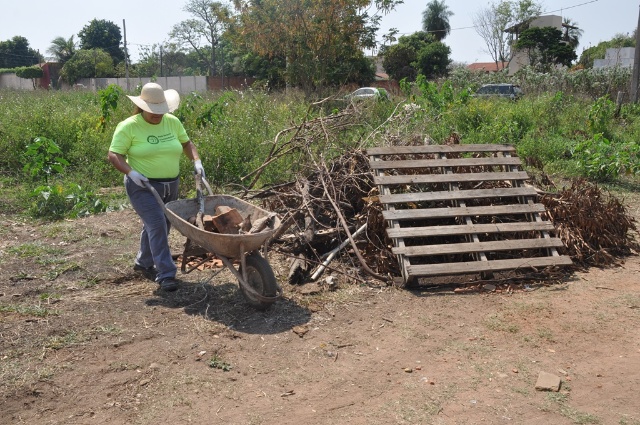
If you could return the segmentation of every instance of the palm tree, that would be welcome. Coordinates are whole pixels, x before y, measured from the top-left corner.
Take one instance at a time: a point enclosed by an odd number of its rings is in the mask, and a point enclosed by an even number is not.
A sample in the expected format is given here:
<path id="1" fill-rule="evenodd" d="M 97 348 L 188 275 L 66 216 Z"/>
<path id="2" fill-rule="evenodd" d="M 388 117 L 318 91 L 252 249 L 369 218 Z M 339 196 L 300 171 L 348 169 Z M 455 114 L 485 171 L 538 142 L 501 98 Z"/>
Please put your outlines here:
<path id="1" fill-rule="evenodd" d="M 446 5 L 444 0 L 439 1 L 437 0 L 433 0 L 428 3 L 426 8 L 423 13 L 422 27 L 424 31 L 433 34 L 437 41 L 442 41 L 450 32 L 451 28 L 449 22 L 449 17 L 454 14 Z"/>
<path id="2" fill-rule="evenodd" d="M 583 34 L 583 30 L 578 27 L 578 23 L 573 21 L 570 18 L 566 17 L 563 20 L 564 33 L 563 38 L 564 42 L 565 41 L 575 50 L 579 44 L 579 39 Z"/>
<path id="3" fill-rule="evenodd" d="M 53 56 L 53 58 L 61 64 L 63 64 L 70 59 L 76 53 L 77 49 L 74 39 L 73 35 L 67 40 L 60 36 L 57 37 L 51 41 L 51 44 L 47 52 Z"/>

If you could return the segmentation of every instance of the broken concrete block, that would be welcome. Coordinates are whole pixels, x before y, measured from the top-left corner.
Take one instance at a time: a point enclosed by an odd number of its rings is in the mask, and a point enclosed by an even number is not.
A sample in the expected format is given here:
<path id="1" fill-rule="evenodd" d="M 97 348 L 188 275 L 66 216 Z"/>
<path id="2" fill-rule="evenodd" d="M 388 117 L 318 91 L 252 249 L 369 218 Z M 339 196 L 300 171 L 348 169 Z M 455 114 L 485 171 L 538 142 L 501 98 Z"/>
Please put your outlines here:
<path id="1" fill-rule="evenodd" d="M 551 391 L 558 392 L 561 384 L 561 380 L 558 376 L 542 371 L 539 374 L 535 387 L 536 390 L 541 391 Z"/>

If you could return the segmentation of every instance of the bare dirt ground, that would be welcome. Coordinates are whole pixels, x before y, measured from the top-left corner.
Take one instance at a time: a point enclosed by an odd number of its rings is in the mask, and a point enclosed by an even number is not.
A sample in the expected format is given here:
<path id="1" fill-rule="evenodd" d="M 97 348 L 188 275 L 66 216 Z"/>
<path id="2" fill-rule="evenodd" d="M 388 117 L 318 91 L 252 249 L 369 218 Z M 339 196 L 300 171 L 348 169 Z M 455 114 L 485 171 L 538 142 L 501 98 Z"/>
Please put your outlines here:
<path id="1" fill-rule="evenodd" d="M 451 286 L 433 290 L 408 290 L 383 286 L 354 284 L 337 274 L 337 290 L 312 292 L 309 285 L 289 286 L 286 282 L 287 260 L 273 253 L 268 258 L 284 290 L 284 298 L 262 313 L 247 307 L 230 272 L 199 271 L 183 276 L 179 291 L 165 294 L 131 270 L 140 225 L 133 211 L 127 210 L 77 220 L 38 225 L 18 217 L 2 216 L 0 231 L 0 424 L 505 424 L 640 424 L 640 259 L 634 255 L 615 267 L 576 272 L 563 281 L 497 287 L 497 291 L 455 292 Z M 534 389 L 541 370 L 561 378 L 560 392 L 545 392 Z M 172 243 L 178 253 L 185 238 L 174 233 Z M 640 218 L 637 198 L 630 206 L 630 213 Z"/>

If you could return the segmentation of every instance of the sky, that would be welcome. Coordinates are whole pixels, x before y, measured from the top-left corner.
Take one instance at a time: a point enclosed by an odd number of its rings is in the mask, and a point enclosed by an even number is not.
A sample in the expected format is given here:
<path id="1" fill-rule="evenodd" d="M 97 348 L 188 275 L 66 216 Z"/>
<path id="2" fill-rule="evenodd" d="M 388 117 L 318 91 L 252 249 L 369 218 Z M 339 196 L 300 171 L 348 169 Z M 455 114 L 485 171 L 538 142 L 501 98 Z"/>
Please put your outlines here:
<path id="1" fill-rule="evenodd" d="M 110 0 L 106 2 L 71 0 L 57 0 L 53 2 L 48 0 L 14 1 L 4 0 L 0 17 L 0 41 L 6 41 L 17 35 L 26 37 L 31 47 L 47 57 L 47 51 L 53 39 L 59 36 L 68 39 L 72 34 L 77 41 L 77 34 L 94 19 L 111 21 L 126 30 L 126 39 L 130 57 L 135 63 L 141 47 L 169 41 L 169 34 L 174 24 L 192 17 L 182 10 L 187 0 L 155 0 L 151 2 L 135 0 Z M 638 23 L 640 0 L 542 0 L 544 14 L 554 14 L 568 17 L 584 31 L 577 51 L 578 57 L 583 49 L 610 39 L 618 33 L 632 33 Z M 492 61 L 483 41 L 473 27 L 473 16 L 491 2 L 484 0 L 444 0 L 453 15 L 449 19 L 452 31 L 444 41 L 451 49 L 451 57 L 454 62 L 468 63 Z M 430 0 L 406 0 L 391 13 L 383 17 L 377 41 L 382 42 L 382 36 L 392 28 L 399 29 L 399 35 L 406 35 L 421 30 L 422 13 Z"/>

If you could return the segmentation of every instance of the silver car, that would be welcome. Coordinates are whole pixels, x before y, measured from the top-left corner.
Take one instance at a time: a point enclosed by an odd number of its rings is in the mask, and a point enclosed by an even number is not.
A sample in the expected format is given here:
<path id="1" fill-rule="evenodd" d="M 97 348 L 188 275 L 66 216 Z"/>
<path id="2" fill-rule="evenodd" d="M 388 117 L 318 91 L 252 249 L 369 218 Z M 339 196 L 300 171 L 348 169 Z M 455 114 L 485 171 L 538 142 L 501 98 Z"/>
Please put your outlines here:
<path id="1" fill-rule="evenodd" d="M 488 84 L 484 85 L 478 89 L 474 95 L 476 97 L 498 97 L 509 98 L 515 100 L 521 97 L 524 93 L 518 85 L 503 83 L 498 84 Z"/>

